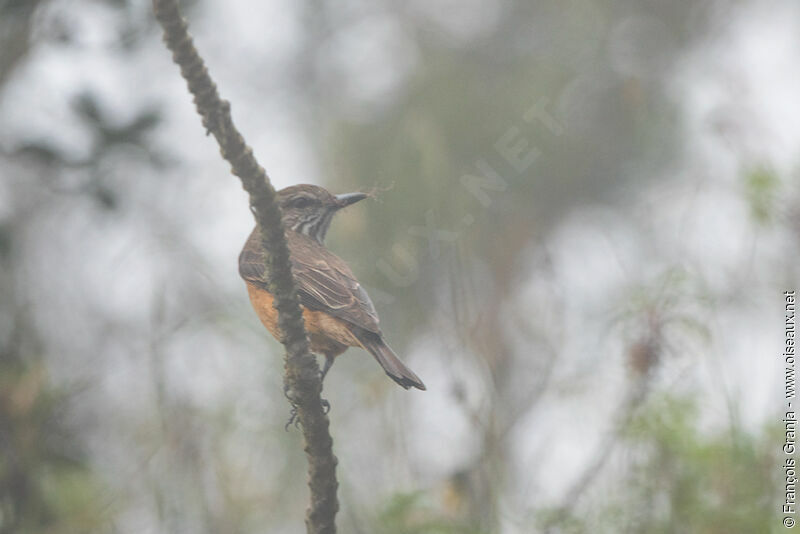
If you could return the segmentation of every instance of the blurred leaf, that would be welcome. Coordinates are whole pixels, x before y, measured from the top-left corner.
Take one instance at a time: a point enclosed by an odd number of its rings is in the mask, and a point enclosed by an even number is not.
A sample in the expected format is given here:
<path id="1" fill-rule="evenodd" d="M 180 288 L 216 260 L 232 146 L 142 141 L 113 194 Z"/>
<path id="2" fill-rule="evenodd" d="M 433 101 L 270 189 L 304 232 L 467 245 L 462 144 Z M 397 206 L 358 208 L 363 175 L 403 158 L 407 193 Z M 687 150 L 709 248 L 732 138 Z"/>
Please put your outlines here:
<path id="1" fill-rule="evenodd" d="M 56 148 L 46 142 L 33 142 L 24 144 L 15 151 L 15 155 L 36 160 L 46 165 L 52 165 L 58 163 L 64 163 L 65 159 L 61 152 Z"/>
<path id="2" fill-rule="evenodd" d="M 112 211 L 118 207 L 118 199 L 114 190 L 103 184 L 98 182 L 97 186 L 93 189 L 93 196 L 99 206 L 105 210 Z"/>
<path id="3" fill-rule="evenodd" d="M 132 134 L 142 134 L 156 127 L 161 121 L 161 115 L 160 110 L 153 108 L 143 110 L 126 128 Z"/>
<path id="4" fill-rule="evenodd" d="M 424 492 L 413 492 L 411 493 L 400 493 L 393 496 L 385 506 L 379 517 L 379 523 L 383 533 L 390 534 L 481 534 L 480 530 L 465 524 L 461 521 L 444 516 L 423 503 Z"/>
<path id="5" fill-rule="evenodd" d="M 775 199 L 780 182 L 775 172 L 771 168 L 762 165 L 751 169 L 746 172 L 744 178 L 745 196 L 750 208 L 751 214 L 757 223 L 763 224 L 767 224 L 772 221 L 774 215 L 775 203 Z"/>
<path id="6" fill-rule="evenodd" d="M 100 126 L 103 124 L 103 120 L 96 97 L 89 93 L 84 92 L 78 95 L 73 102 L 73 108 L 79 116 L 86 120 L 91 124 L 96 126 Z"/>

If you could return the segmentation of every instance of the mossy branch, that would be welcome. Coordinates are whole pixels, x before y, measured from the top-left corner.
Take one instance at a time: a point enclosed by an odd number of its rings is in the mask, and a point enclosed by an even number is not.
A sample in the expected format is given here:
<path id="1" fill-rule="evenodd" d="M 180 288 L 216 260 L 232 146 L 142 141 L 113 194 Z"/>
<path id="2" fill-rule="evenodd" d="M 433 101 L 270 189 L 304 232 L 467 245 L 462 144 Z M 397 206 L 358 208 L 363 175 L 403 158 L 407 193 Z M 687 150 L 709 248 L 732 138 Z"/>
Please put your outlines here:
<path id="1" fill-rule="evenodd" d="M 164 30 L 164 40 L 181 70 L 204 126 L 217 140 L 223 157 L 231 164 L 233 174 L 239 177 L 250 198 L 250 206 L 261 232 L 262 245 L 268 253 L 267 271 L 274 294 L 280 330 L 284 333 L 282 341 L 286 349 L 285 366 L 285 383 L 289 396 L 296 405 L 298 421 L 302 428 L 309 467 L 309 484 L 311 499 L 306 518 L 307 532 L 315 534 L 330 534 L 336 531 L 335 516 L 338 511 L 336 469 L 337 460 L 333 453 L 328 419 L 322 407 L 320 373 L 316 360 L 311 353 L 289 260 L 289 252 L 274 189 L 265 171 L 258 163 L 232 121 L 229 103 L 221 98 L 188 32 L 187 24 L 180 14 L 176 0 L 153 0 L 156 17 Z"/>

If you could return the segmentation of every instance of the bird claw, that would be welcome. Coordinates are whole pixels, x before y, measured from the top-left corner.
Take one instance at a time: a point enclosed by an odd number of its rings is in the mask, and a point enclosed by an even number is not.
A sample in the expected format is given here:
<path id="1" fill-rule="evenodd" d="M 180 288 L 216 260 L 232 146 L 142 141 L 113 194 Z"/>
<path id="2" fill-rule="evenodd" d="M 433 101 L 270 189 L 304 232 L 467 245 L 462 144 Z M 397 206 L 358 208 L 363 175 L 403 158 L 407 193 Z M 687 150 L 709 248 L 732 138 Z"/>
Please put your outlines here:
<path id="1" fill-rule="evenodd" d="M 299 428 L 298 408 L 295 399 L 291 393 L 291 389 L 288 383 L 284 383 L 284 395 L 288 401 L 291 406 L 290 416 L 288 420 L 285 425 L 285 431 L 288 431 L 289 427 L 293 425 L 297 428 Z"/>
<path id="2" fill-rule="evenodd" d="M 290 412 L 290 416 L 288 420 L 285 425 L 284 429 L 288 432 L 290 426 L 294 425 L 298 429 L 300 422 L 298 416 L 298 411 L 296 405 L 292 404 L 292 407 Z"/>
<path id="3" fill-rule="evenodd" d="M 289 402 L 291 406 L 290 416 L 284 427 L 286 432 L 292 424 L 298 429 L 300 426 L 300 422 L 298 416 L 298 411 L 297 404 L 291 393 L 291 390 L 288 384 L 284 384 L 284 395 Z M 321 398 L 320 400 L 324 415 L 326 415 L 330 412 L 331 406 L 327 399 Z"/>

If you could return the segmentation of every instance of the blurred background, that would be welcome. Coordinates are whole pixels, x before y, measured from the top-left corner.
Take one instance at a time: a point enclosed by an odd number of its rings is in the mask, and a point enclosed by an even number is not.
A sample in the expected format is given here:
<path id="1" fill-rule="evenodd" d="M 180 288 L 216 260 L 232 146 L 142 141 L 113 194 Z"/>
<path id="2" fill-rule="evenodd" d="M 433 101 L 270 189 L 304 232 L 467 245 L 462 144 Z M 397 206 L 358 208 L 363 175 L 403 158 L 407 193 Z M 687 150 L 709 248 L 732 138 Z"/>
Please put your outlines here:
<path id="1" fill-rule="evenodd" d="M 350 264 L 375 301 L 388 342 L 428 385 L 428 392 L 402 391 L 364 351 L 353 349 L 337 360 L 325 383 L 339 468 L 341 533 L 758 533 L 779 531 L 783 496 L 783 291 L 797 288 L 800 277 L 800 3 L 772 0 L 385 1 L 195 0 L 182 3 L 191 31 L 241 130 L 277 187 L 313 182 L 334 191 L 377 190 L 375 199 L 354 206 L 335 220 L 327 244 Z M 306 466 L 299 430 L 283 431 L 290 410 L 282 394 L 282 347 L 259 325 L 237 273 L 237 255 L 253 224 L 245 194 L 203 129 L 146 0 L 0 0 L 0 533 L 301 533 L 307 501 Z"/>

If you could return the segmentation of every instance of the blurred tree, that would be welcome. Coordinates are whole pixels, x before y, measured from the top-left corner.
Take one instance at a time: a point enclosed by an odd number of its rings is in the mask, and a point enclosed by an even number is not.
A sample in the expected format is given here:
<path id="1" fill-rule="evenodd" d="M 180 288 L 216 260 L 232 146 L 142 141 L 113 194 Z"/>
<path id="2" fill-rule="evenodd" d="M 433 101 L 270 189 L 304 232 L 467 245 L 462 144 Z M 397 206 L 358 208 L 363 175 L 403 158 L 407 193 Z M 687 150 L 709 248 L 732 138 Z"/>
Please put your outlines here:
<path id="1" fill-rule="evenodd" d="M 384 6 L 408 30 L 406 46 L 416 51 L 416 67 L 403 88 L 374 114 L 329 113 L 323 165 L 343 188 L 351 189 L 354 181 L 364 188 L 379 188 L 378 201 L 367 207 L 360 222 L 349 227 L 346 239 L 332 237 L 347 258 L 369 249 L 372 263 L 361 266 L 358 277 L 376 291 L 380 314 L 402 344 L 410 345 L 421 334 L 433 331 L 449 350 L 439 356 L 453 372 L 444 378 L 454 403 L 462 408 L 473 429 L 469 439 L 477 443 L 473 462 L 450 473 L 466 502 L 463 509 L 471 524 L 494 533 L 500 529 L 500 502 L 520 477 L 510 462 L 511 443 L 519 422 L 534 413 L 548 386 L 566 336 L 563 310 L 570 297 L 553 289 L 543 302 L 531 302 L 528 306 L 512 304 L 525 280 L 558 278 L 547 271 L 547 251 L 540 250 L 552 228 L 581 203 L 609 200 L 629 181 L 646 179 L 650 170 L 663 167 L 680 149 L 675 108 L 664 77 L 673 61 L 707 28 L 716 24 L 715 12 L 707 7 L 690 10 L 674 5 L 613 0 L 536 4 L 512 0 L 484 13 L 475 6 L 462 26 L 435 7 L 414 9 Z M 633 385 L 620 410 L 627 414 L 646 393 L 647 371 Z M 478 407 L 463 398 L 464 384 L 477 374 L 484 396 Z M 655 325 L 639 341 L 659 352 L 660 335 Z M 464 39 L 442 37 L 470 29 L 475 34 Z M 634 171 L 625 167 L 632 158 L 639 167 Z"/>
<path id="2" fill-rule="evenodd" d="M 111 518 L 108 500 L 104 499 L 101 486 L 92 474 L 78 429 L 69 422 L 70 394 L 50 384 L 45 361 L 42 356 L 42 343 L 25 305 L 20 303 L 10 264 L 16 244 L 11 223 L 7 222 L 0 229 L 0 308 L 0 458 L 0 534 L 14 534 L 96 532 L 105 531 Z"/>
<path id="3" fill-rule="evenodd" d="M 623 443 L 631 465 L 621 476 L 604 485 L 603 491 L 592 491 L 592 502 L 581 515 L 574 514 L 564 519 L 561 531 L 569 533 L 661 533 L 689 532 L 701 534 L 743 534 L 775 532 L 780 523 L 779 508 L 774 504 L 782 501 L 775 480 L 775 466 L 780 465 L 779 450 L 773 445 L 779 437 L 779 429 L 771 425 L 749 432 L 734 426 L 711 433 L 699 429 L 700 411 L 694 398 L 660 395 L 650 401 L 628 426 Z"/>

